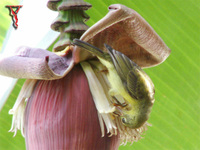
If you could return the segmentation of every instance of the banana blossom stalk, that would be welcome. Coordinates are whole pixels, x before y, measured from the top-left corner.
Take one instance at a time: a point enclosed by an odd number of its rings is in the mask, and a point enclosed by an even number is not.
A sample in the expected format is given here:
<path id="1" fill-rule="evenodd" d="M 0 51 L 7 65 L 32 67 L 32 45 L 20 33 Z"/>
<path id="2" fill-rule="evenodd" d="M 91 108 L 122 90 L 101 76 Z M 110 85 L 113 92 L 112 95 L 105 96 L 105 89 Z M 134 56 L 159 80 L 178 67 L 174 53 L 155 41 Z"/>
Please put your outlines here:
<path id="1" fill-rule="evenodd" d="M 13 118 L 11 130 L 16 134 L 17 130 L 20 129 L 26 140 L 26 148 L 31 149 L 117 149 L 120 141 L 123 144 L 140 140 L 142 132 L 147 130 L 148 123 L 143 124 L 140 128 L 132 129 L 124 126 L 119 119 L 114 113 L 116 109 L 108 92 L 110 86 L 103 70 L 106 70 L 104 66 L 96 60 L 95 56 L 72 44 L 66 47 L 62 52 L 51 52 L 42 49 L 25 47 L 20 47 L 13 56 L 5 58 L 1 58 L 0 63 L 0 74 L 15 78 L 25 78 L 27 79 L 23 86 L 15 104 L 9 113 L 13 115 Z M 138 13 L 131 9 L 119 4 L 109 6 L 109 13 L 103 18 L 91 27 L 82 35 L 80 39 L 93 45 L 105 51 L 104 42 L 113 48 L 125 54 L 142 68 L 155 66 L 163 62 L 170 55 L 170 50 L 163 41 L 153 29 Z M 119 95 L 118 99 L 121 99 Z"/>

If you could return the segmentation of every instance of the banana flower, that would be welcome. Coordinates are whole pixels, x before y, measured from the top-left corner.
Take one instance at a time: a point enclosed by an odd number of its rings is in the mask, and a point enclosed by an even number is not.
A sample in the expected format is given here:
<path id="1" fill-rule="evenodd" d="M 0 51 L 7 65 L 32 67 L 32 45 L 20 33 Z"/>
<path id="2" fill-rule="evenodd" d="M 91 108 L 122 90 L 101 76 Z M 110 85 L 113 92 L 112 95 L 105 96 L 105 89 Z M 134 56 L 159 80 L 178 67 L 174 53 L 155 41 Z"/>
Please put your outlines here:
<path id="1" fill-rule="evenodd" d="M 124 144 L 136 141 L 140 139 L 143 132 L 147 130 L 148 123 L 146 121 L 140 128 L 132 129 L 124 126 L 119 119 L 114 113 L 116 108 L 112 103 L 112 99 L 109 94 L 109 83 L 103 70 L 107 69 L 97 60 L 95 56 L 88 52 L 83 50 L 79 47 L 69 44 L 62 52 L 50 52 L 46 50 L 37 48 L 23 47 L 18 48 L 15 54 L 9 57 L 0 59 L 0 74 L 15 78 L 27 78 L 24 84 L 14 106 L 9 112 L 13 117 L 11 130 L 16 135 L 17 129 L 21 130 L 23 136 L 25 137 L 27 149 L 31 150 L 44 149 L 73 149 L 80 150 L 85 149 L 89 150 L 96 149 L 118 149 L 119 143 Z M 163 62 L 170 55 L 170 50 L 163 41 L 153 29 L 136 11 L 119 4 L 110 5 L 108 14 L 87 30 L 80 38 L 81 40 L 89 43 L 105 51 L 104 42 L 116 50 L 122 52 L 142 68 L 155 66 Z"/>

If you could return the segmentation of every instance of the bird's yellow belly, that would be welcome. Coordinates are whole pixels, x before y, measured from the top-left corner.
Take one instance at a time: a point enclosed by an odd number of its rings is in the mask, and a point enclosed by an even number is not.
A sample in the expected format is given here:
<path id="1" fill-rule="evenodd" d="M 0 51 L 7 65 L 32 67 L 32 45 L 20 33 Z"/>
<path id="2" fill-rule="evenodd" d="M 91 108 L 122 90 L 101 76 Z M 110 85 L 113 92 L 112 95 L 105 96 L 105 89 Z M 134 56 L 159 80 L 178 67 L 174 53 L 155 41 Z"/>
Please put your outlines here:
<path id="1" fill-rule="evenodd" d="M 133 102 L 134 104 L 133 99 L 130 95 L 126 90 L 123 84 L 121 79 L 118 74 L 112 63 L 109 62 L 104 60 L 104 59 L 99 58 L 99 60 L 100 60 L 102 64 L 106 66 L 108 70 L 108 72 L 107 76 L 111 86 L 111 88 L 109 92 L 109 93 L 111 96 L 120 95 L 127 101 L 132 104 Z"/>
<path id="2" fill-rule="evenodd" d="M 123 84 L 115 69 L 109 69 L 108 75 L 107 76 L 109 81 L 111 85 L 111 88 L 110 93 L 112 96 L 116 95 L 120 95 L 128 101 L 128 100 L 132 99 L 125 89 Z"/>

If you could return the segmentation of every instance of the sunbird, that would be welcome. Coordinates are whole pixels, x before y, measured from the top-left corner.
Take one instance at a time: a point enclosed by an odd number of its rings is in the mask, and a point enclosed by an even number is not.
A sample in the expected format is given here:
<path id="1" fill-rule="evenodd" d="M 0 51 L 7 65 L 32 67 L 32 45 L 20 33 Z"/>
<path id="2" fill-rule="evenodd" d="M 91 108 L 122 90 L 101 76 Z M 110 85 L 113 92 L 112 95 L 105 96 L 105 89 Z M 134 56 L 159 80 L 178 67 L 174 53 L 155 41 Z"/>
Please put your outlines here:
<path id="1" fill-rule="evenodd" d="M 109 92 L 113 98 L 115 95 L 119 95 L 123 97 L 126 103 L 127 104 L 123 104 L 117 101 L 116 105 L 119 116 L 121 120 L 122 124 L 130 128 L 135 129 L 140 127 L 148 120 L 150 112 L 154 102 L 154 95 L 155 91 L 153 82 L 147 74 L 134 62 L 122 53 L 113 49 L 113 48 L 106 44 L 104 44 L 106 51 L 102 51 L 102 50 L 86 42 L 82 41 L 78 39 L 74 39 L 73 44 L 83 48 L 97 57 L 102 64 L 106 67 L 108 71 L 106 75 L 110 84 L 111 88 Z"/>

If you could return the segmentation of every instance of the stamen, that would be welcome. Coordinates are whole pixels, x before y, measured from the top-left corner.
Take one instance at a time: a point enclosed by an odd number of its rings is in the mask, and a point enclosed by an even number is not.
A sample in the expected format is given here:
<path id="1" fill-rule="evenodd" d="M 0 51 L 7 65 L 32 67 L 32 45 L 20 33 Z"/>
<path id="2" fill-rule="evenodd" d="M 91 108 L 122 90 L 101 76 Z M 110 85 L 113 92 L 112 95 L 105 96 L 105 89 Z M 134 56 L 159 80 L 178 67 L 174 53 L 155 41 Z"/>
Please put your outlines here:
<path id="1" fill-rule="evenodd" d="M 101 129 L 102 132 L 106 131 L 104 129 L 104 125 L 102 125 L 102 119 L 107 129 L 107 133 L 110 133 L 111 135 L 115 134 L 116 127 L 112 119 L 111 114 L 112 113 L 115 111 L 115 107 L 111 105 L 110 101 L 108 99 L 108 94 L 106 94 L 100 82 L 94 72 L 91 65 L 87 62 L 82 62 L 81 65 L 85 73 L 89 83 L 90 90 L 92 94 L 95 105 L 99 113 L 99 117 Z M 104 136 L 104 133 L 102 133 L 102 136 Z"/>
<path id="2" fill-rule="evenodd" d="M 8 113 L 13 115 L 11 129 L 10 128 L 9 132 L 14 132 L 14 136 L 16 135 L 17 131 L 17 130 L 21 130 L 22 135 L 24 136 L 24 117 L 25 107 L 27 99 L 31 96 L 32 93 L 34 88 L 37 81 L 38 80 L 27 79 L 29 80 L 26 80 L 21 90 L 15 103 L 13 107 Z"/>

